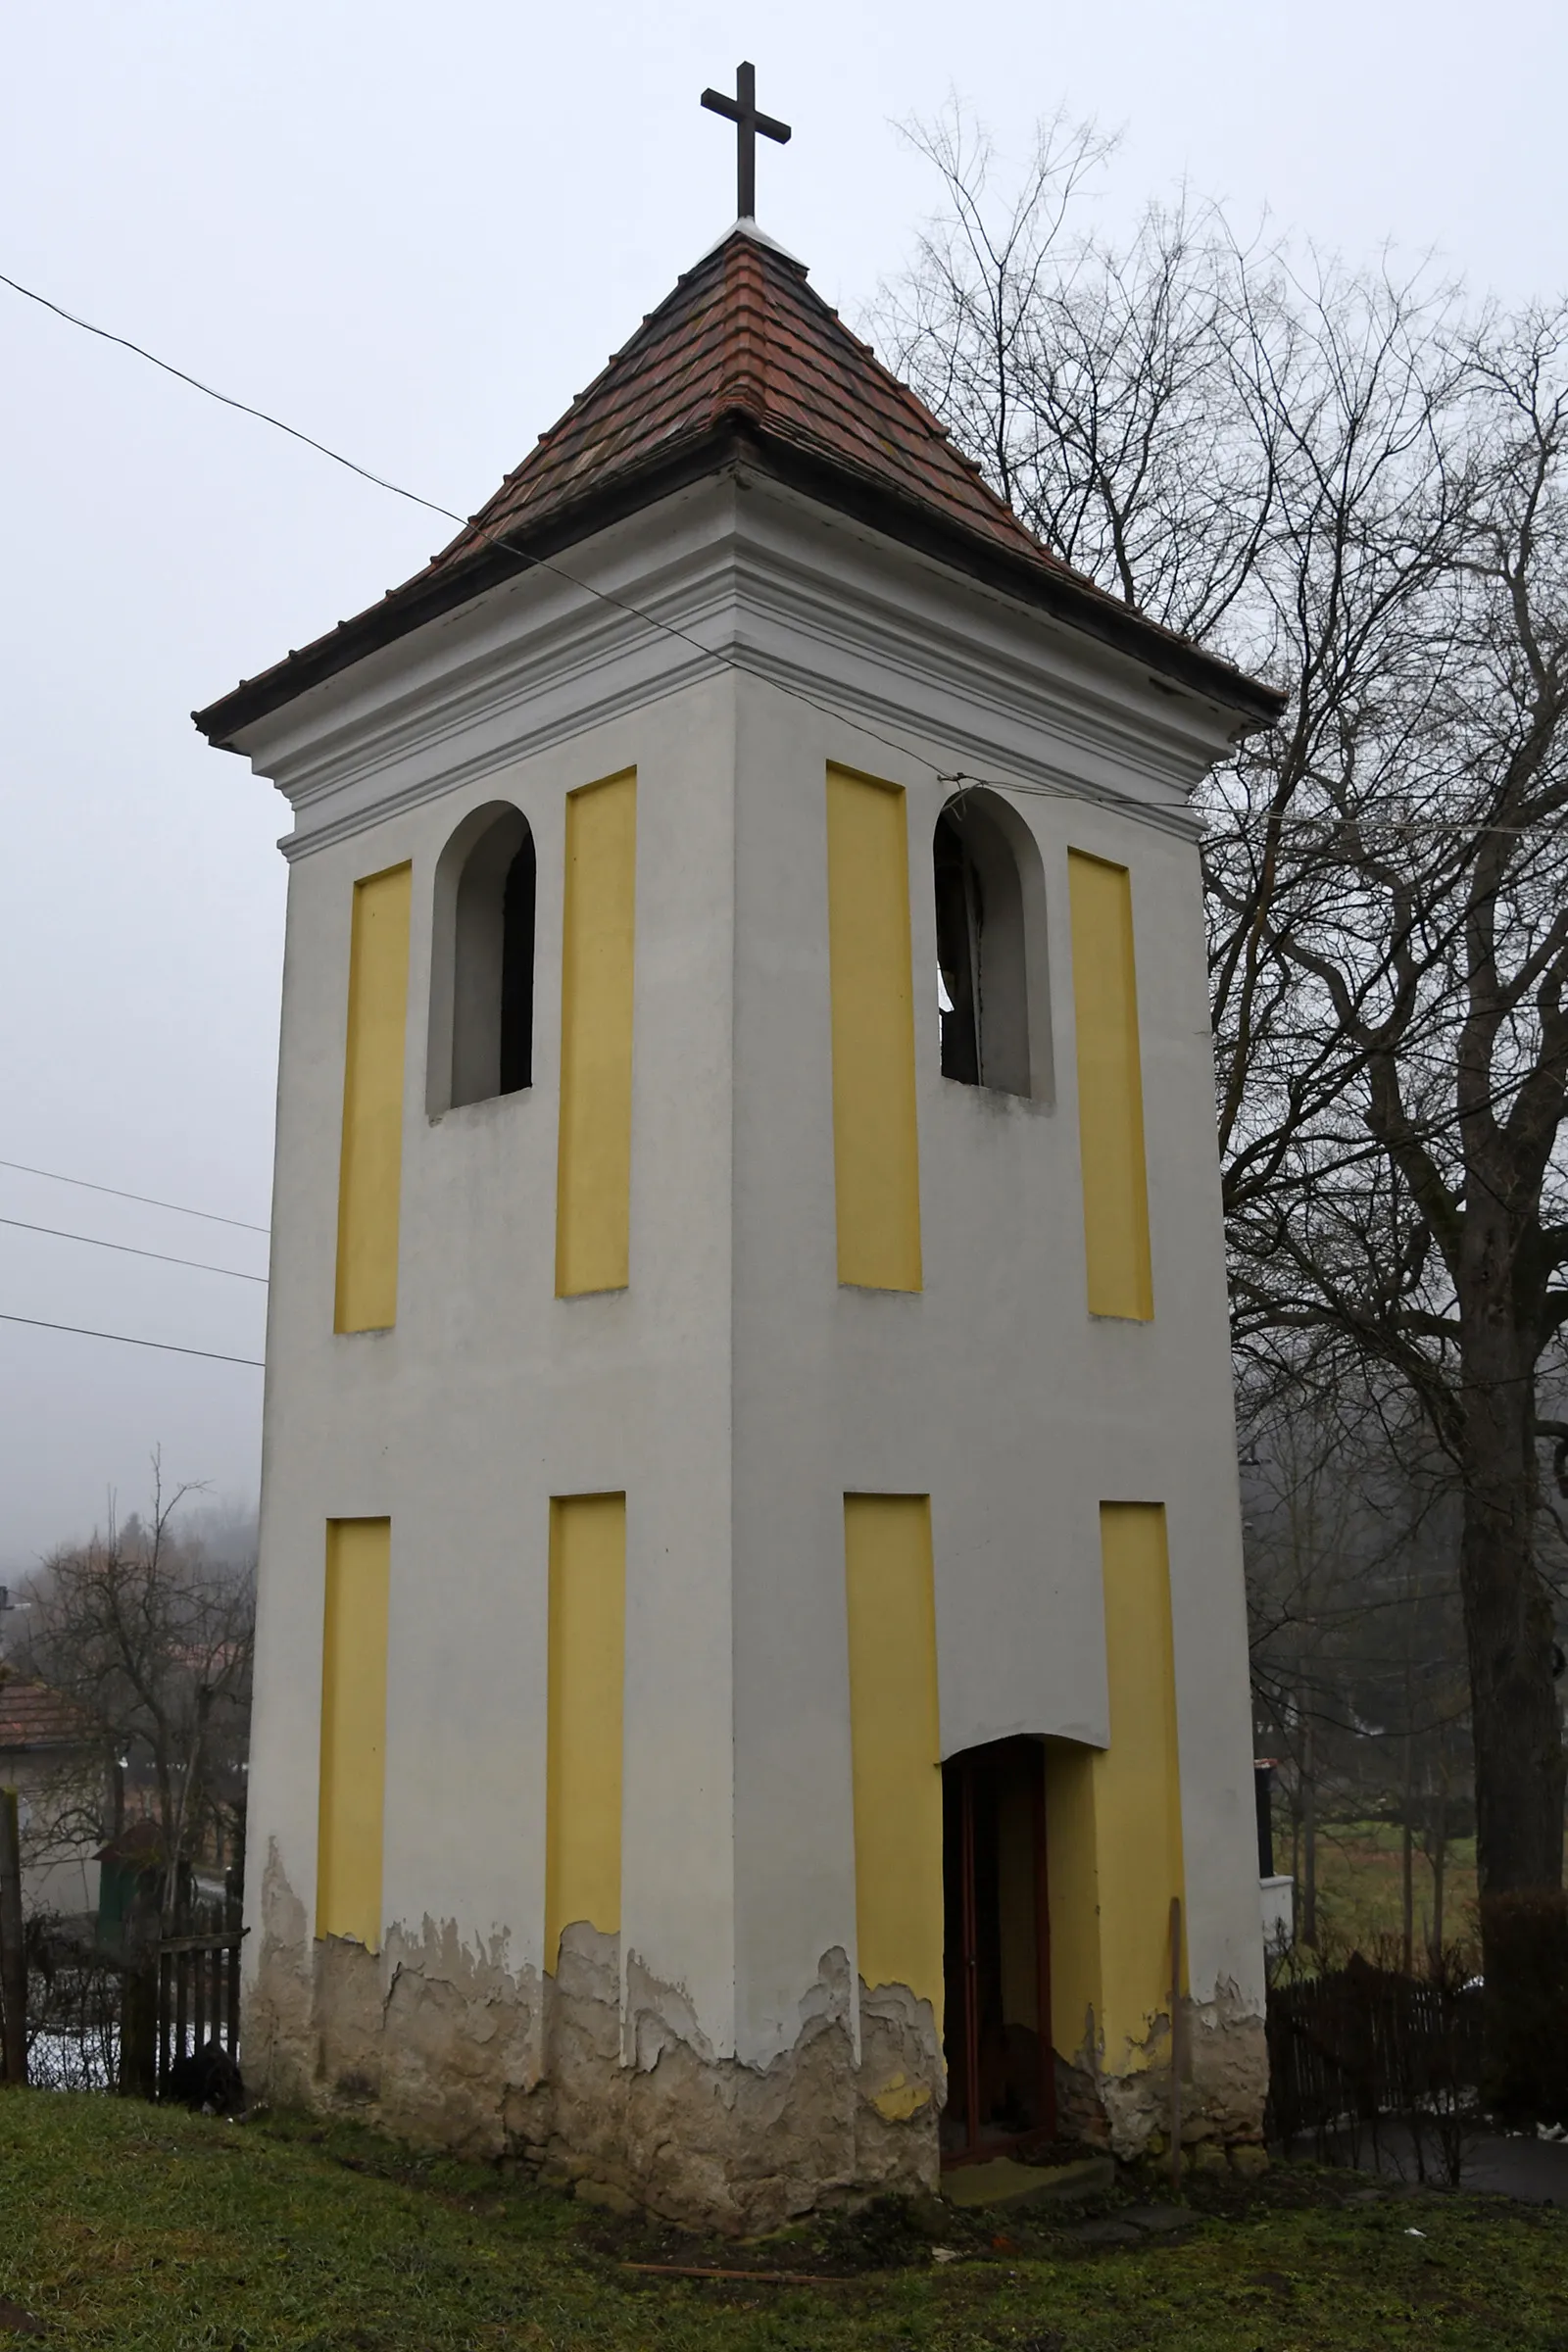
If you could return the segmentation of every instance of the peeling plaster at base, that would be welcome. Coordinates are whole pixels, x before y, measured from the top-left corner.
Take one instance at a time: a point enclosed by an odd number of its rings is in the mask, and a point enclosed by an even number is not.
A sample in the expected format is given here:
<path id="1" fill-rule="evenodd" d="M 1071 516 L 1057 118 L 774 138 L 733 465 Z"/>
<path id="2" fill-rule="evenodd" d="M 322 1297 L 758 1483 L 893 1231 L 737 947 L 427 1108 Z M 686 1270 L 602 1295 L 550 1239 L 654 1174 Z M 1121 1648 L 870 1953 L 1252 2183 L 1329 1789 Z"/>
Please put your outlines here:
<path id="1" fill-rule="evenodd" d="M 1268 2081 L 1268 2061 L 1263 2020 L 1229 1981 L 1217 1985 L 1210 2000 L 1183 2002 L 1185 2060 L 1181 2101 L 1184 2142 L 1214 2141 L 1226 2145 L 1260 2142 Z M 1170 2112 L 1170 2021 L 1168 2012 L 1154 2018 L 1144 2042 L 1129 2047 L 1122 2071 L 1107 2073 L 1090 2013 L 1083 2041 L 1071 2062 L 1057 2059 L 1058 2127 L 1063 2134 L 1102 2144 L 1122 2160 L 1135 2159 L 1167 2133 Z"/>
<path id="2" fill-rule="evenodd" d="M 357 2116 L 409 2140 L 478 2158 L 516 2157 L 555 2179 L 594 2180 L 664 2218 L 744 2233 L 773 2228 L 819 2205 L 853 2201 L 883 2190 L 934 2190 L 944 2073 L 932 2007 L 901 1987 L 859 1988 L 861 2064 L 853 2059 L 851 1968 L 842 1949 L 823 1954 L 793 2046 L 761 2069 L 714 2055 L 682 1989 L 662 1984 L 635 1953 L 628 1958 L 622 2013 L 619 1942 L 578 1923 L 564 1931 L 555 1979 L 509 1967 L 501 1938 L 486 1950 L 464 1943 L 453 1924 L 393 1927 L 379 1955 L 335 1937 L 315 1941 L 273 1850 L 265 1875 L 259 1959 L 245 2001 L 245 2069 L 254 2088 L 272 2100 Z"/>
<path id="3" fill-rule="evenodd" d="M 768 2230 L 814 2209 L 888 2191 L 929 2192 L 937 2188 L 945 2072 L 931 2005 L 901 1986 L 856 1987 L 844 1950 L 828 1950 L 801 2002 L 795 2041 L 762 2068 L 715 2055 L 683 1989 L 662 1982 L 636 1953 L 628 1955 L 622 2007 L 619 1941 L 579 1923 L 564 1931 L 555 1978 L 509 1965 L 505 1937 L 466 1944 L 452 1922 L 393 1927 L 379 1955 L 337 1937 L 314 1941 L 273 1847 L 265 1872 L 257 1971 L 246 1989 L 244 2067 L 253 2089 L 278 2103 L 358 2116 L 404 2139 L 479 2159 L 515 2158 L 561 2182 L 591 2180 L 664 2219 L 746 2234 Z M 1268 2074 L 1262 2022 L 1230 1984 L 1186 2010 L 1190 2082 L 1183 2084 L 1184 2140 L 1257 2141 Z M 1156 2019 L 1131 2072 L 1106 2075 L 1090 2019 L 1076 2059 L 1056 2062 L 1061 2132 L 1131 2158 L 1163 2133 L 1169 2113 L 1169 2018 Z M 851 2027 L 858 2006 L 859 2063 Z"/>

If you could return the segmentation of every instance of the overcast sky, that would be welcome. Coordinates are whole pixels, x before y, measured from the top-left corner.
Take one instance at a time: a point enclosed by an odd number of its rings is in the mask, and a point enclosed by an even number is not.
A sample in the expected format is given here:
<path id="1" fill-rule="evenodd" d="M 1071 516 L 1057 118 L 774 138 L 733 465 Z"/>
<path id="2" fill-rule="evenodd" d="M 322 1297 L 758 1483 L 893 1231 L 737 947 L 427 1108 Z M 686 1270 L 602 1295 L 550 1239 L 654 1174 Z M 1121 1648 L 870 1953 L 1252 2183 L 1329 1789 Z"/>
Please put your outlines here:
<path id="1" fill-rule="evenodd" d="M 1486 11 L 1421 0 L 1322 0 L 1310 11 L 1252 0 L 1102 0 L 1095 10 L 1041 9 L 1037 0 L 648 7 L 494 0 L 64 1 L 7 12 L 0 106 L 0 270 L 445 504 L 470 512 L 731 218 L 733 134 L 696 106 L 699 90 L 754 58 L 761 106 L 794 123 L 793 144 L 760 153 L 760 216 L 853 321 L 901 261 L 934 191 L 895 127 L 958 94 L 1014 152 L 1059 104 L 1126 132 L 1102 199 L 1113 219 L 1185 178 L 1250 223 L 1263 212 L 1356 259 L 1395 239 L 1514 301 L 1563 284 L 1565 11 L 1537 0 L 1498 0 Z M 237 760 L 204 748 L 187 712 L 407 576 L 441 540 L 435 520 L 0 290 L 0 771 L 7 822 L 0 870 L 0 1157 L 239 1219 L 208 1224 L 0 1168 L 0 1216 L 263 1274 L 269 1202 L 286 807 Z M 0 1322 L 0 1578 L 146 1494 L 148 1456 L 238 1502 L 255 1494 L 260 1372 Z M 263 1288 L 0 1225 L 0 1310 L 250 1357 L 262 1352 Z"/>

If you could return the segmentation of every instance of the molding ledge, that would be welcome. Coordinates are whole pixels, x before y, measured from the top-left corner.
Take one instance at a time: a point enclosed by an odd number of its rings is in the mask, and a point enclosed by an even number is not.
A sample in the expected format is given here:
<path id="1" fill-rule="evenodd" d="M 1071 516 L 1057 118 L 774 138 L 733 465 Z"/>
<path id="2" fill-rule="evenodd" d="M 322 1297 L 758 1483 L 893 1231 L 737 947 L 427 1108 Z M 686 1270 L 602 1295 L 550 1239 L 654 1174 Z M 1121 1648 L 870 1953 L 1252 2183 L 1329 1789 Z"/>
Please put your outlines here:
<path id="1" fill-rule="evenodd" d="M 575 573 L 540 569 L 506 582 L 249 728 L 238 747 L 291 801 L 297 825 L 278 845 L 291 861 L 657 701 L 732 673 L 771 685 L 932 775 L 963 770 L 1004 789 L 1084 800 L 1189 840 L 1199 833 L 1188 796 L 1232 738 L 1236 714 L 1152 679 L 1133 662 L 856 524 L 834 518 L 774 483 L 736 477 L 687 490 L 573 551 Z"/>

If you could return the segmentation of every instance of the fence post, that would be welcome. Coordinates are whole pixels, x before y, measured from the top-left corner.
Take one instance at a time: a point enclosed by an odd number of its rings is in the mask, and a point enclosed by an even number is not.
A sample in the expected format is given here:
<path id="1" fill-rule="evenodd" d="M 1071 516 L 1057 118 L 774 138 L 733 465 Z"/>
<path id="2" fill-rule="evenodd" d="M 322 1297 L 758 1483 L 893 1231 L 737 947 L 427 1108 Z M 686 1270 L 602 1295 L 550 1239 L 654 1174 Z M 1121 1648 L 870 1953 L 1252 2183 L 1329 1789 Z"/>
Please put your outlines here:
<path id="1" fill-rule="evenodd" d="M 0 2042 L 4 2080 L 11 2085 L 25 2085 L 27 2080 L 26 1973 L 22 1897 L 19 1805 L 16 1789 L 0 1788 L 0 2012 L 4 2012 Z"/>
<path id="2" fill-rule="evenodd" d="M 140 1879 L 124 1918 L 123 1936 L 124 1971 L 122 1996 L 120 2092 L 123 2095 L 154 2099 L 158 2091 L 160 1906 L 158 1886 L 150 1886 Z"/>
<path id="3" fill-rule="evenodd" d="M 157 2017 L 158 2013 L 156 1958 L 150 1968 L 145 1955 L 140 1955 L 122 1977 L 119 2089 L 122 2095 L 152 2099 L 157 2093 Z"/>

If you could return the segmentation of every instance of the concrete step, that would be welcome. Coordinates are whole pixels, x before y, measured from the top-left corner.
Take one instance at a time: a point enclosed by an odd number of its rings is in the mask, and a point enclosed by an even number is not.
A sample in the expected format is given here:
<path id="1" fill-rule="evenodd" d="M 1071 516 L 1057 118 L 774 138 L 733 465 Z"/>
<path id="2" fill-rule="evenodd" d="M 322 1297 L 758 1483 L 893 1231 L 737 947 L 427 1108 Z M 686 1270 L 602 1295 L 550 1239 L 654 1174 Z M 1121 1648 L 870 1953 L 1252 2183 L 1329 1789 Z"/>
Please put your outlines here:
<path id="1" fill-rule="evenodd" d="M 954 2169 L 943 2175 L 942 2195 L 948 2203 L 962 2210 L 1013 2206 L 1047 2200 L 1084 2196 L 1113 2187 L 1116 2172 L 1112 2157 L 1087 2158 L 1055 2166 L 1032 2166 L 1004 2157 Z"/>

